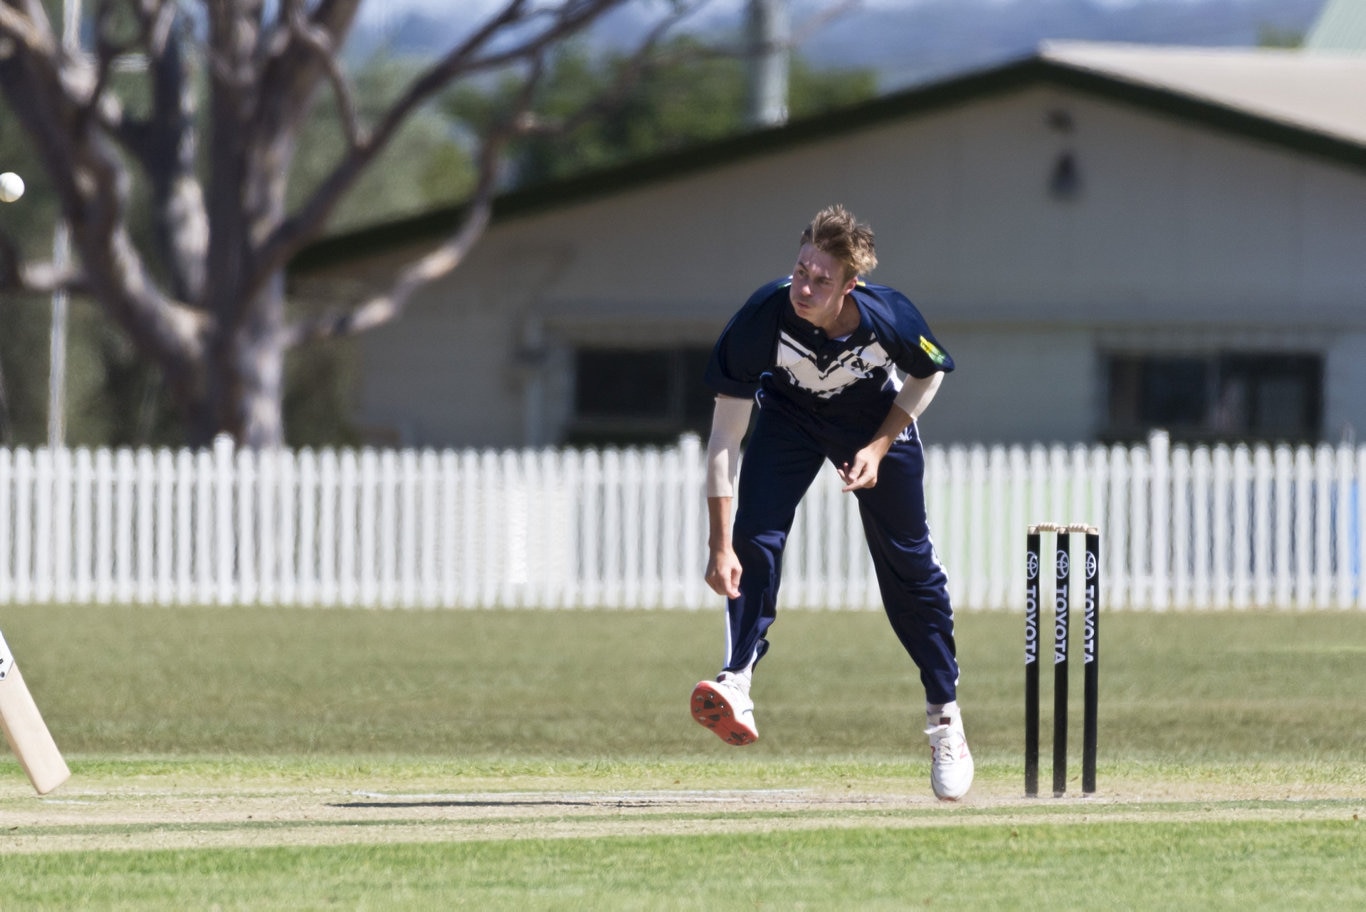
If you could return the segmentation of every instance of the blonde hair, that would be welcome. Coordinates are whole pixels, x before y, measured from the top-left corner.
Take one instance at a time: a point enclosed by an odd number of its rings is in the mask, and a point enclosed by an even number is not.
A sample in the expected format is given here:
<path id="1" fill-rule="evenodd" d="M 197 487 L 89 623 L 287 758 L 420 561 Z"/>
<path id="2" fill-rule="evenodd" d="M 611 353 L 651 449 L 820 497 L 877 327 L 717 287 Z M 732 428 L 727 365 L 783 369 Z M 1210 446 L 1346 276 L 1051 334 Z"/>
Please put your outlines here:
<path id="1" fill-rule="evenodd" d="M 841 262 L 845 268 L 845 280 L 858 275 L 865 275 L 873 270 L 877 264 L 873 230 L 866 224 L 861 223 L 841 205 L 837 204 L 821 209 L 802 233 L 800 243 L 804 245 L 809 243 Z"/>

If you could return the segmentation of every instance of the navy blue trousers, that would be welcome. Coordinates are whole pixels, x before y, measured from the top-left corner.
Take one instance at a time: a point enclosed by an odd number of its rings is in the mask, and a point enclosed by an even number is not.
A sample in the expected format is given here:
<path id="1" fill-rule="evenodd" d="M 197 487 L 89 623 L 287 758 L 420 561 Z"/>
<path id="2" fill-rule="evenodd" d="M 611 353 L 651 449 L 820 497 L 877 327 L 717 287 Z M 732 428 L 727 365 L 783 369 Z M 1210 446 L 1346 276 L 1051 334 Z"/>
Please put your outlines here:
<path id="1" fill-rule="evenodd" d="M 775 620 L 783 554 L 798 504 L 828 458 L 837 465 L 850 461 L 860 445 L 850 434 L 813 419 L 802 419 L 765 407 L 760 412 L 742 463 L 731 543 L 742 566 L 739 597 L 728 600 L 729 652 L 726 670 L 744 669 L 768 652 L 767 632 Z M 928 704 L 953 702 L 959 673 L 946 575 L 938 561 L 930 539 L 923 491 L 924 455 L 913 425 L 882 459 L 876 487 L 855 491 L 886 614 L 896 635 L 919 670 Z M 830 534 L 821 529 L 806 529 L 806 534 Z"/>

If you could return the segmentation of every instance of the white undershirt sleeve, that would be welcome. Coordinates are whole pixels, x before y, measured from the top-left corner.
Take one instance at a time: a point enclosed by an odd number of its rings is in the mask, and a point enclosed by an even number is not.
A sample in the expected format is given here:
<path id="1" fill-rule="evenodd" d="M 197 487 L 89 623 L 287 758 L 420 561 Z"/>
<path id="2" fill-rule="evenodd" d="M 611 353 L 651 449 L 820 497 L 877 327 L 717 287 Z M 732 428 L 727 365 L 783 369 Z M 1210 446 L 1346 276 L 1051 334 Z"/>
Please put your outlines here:
<path id="1" fill-rule="evenodd" d="M 741 443 L 748 427 L 753 407 L 753 400 L 718 395 L 715 399 L 711 431 L 707 451 L 706 492 L 708 497 L 733 497 L 739 465 Z"/>
<path id="2" fill-rule="evenodd" d="M 901 389 L 894 400 L 894 404 L 908 414 L 914 420 L 920 416 L 933 399 L 944 377 L 944 373 L 937 371 L 926 378 L 918 378 L 906 376 Z"/>

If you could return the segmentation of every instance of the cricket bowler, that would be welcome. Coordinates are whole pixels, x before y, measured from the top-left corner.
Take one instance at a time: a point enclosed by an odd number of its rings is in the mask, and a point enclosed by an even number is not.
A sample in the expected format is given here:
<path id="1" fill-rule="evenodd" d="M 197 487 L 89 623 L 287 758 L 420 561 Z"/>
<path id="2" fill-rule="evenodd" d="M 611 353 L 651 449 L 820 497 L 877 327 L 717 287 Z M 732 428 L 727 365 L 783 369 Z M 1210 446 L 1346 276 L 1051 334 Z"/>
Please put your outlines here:
<path id="1" fill-rule="evenodd" d="M 821 210 L 801 234 L 793 274 L 760 287 L 728 323 L 715 344 L 704 381 L 717 393 L 707 455 L 708 559 L 704 579 L 714 591 L 728 599 L 727 659 L 718 677 L 697 683 L 690 700 L 693 717 L 729 743 L 746 746 L 759 738 L 750 693 L 754 670 L 769 648 L 768 631 L 775 620 L 783 553 L 798 504 L 827 459 L 836 467 L 844 488 L 857 499 L 885 610 L 893 630 L 918 669 L 925 690 L 926 732 L 931 746 L 931 786 L 940 800 L 959 800 L 969 791 L 974 770 L 956 694 L 959 675 L 947 578 L 931 542 L 923 488 L 924 456 L 916 423 L 954 364 L 912 302 L 891 287 L 869 284 L 863 279 L 877 264 L 873 231 L 840 205 Z M 757 403 L 758 415 L 740 467 L 740 447 Z"/>

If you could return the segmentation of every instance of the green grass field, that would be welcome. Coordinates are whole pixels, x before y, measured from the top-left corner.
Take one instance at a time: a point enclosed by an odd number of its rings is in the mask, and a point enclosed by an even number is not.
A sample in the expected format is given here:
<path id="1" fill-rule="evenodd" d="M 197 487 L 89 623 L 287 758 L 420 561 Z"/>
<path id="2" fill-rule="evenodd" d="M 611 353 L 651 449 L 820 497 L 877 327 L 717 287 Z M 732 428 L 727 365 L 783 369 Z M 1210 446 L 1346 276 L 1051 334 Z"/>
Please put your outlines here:
<path id="1" fill-rule="evenodd" d="M 404 612 L 76 607 L 0 607 L 0 624 L 73 770 L 73 779 L 50 797 L 36 799 L 14 760 L 0 757 L 0 909 L 705 909 L 720 908 L 893 909 L 949 906 L 964 909 L 1305 909 L 1366 908 L 1362 814 L 1366 809 L 1366 615 L 1354 613 L 1108 614 L 1102 626 L 1099 794 L 1079 797 L 1080 667 L 1074 668 L 1071 797 L 1024 799 L 1022 781 L 1022 616 L 968 613 L 959 618 L 960 696 L 979 775 L 968 801 L 946 806 L 931 799 L 919 682 L 880 614 L 786 611 L 755 683 L 760 743 L 732 749 L 689 720 L 686 699 L 693 682 L 716 671 L 724 638 L 722 612 Z M 1043 712 L 1047 737 L 1051 697 L 1045 672 Z M 1041 780 L 1051 780 L 1046 745 Z"/>

